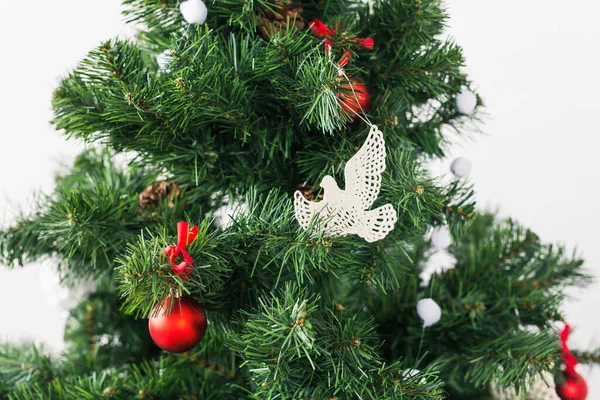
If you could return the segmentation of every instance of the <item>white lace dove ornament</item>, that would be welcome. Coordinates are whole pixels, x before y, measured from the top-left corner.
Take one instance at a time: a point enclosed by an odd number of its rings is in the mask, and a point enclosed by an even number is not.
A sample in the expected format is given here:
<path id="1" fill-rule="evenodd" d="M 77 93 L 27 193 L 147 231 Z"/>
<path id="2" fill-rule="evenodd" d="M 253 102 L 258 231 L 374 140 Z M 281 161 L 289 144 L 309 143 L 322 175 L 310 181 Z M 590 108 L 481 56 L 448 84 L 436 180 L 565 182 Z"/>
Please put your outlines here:
<path id="1" fill-rule="evenodd" d="M 382 239 L 393 229 L 398 216 L 390 203 L 373 210 L 369 210 L 377 198 L 381 185 L 381 174 L 385 170 L 386 150 L 382 132 L 373 124 L 364 144 L 354 156 L 347 162 L 344 170 L 346 186 L 344 190 L 340 188 L 332 176 L 326 175 L 319 185 L 324 189 L 323 200 L 319 202 L 313 202 L 306 199 L 300 191 L 296 191 L 294 195 L 294 204 L 296 219 L 303 228 L 307 229 L 313 218 L 317 218 L 324 226 L 324 235 L 329 236 L 340 236 L 355 234 L 369 242 L 374 242 Z"/>

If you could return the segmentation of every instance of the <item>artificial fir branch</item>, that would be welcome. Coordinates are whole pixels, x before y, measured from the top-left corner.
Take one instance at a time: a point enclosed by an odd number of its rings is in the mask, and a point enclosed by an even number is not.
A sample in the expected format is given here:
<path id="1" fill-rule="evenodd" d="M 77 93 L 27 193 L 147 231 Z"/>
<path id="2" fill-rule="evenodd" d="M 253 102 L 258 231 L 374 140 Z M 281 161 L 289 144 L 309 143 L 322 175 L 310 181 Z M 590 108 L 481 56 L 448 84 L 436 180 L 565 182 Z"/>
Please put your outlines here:
<path id="1" fill-rule="evenodd" d="M 242 335 L 231 342 L 231 346 L 248 360 L 243 364 L 249 368 L 261 395 L 271 397 L 283 393 L 293 393 L 293 397 L 324 398 L 360 398 L 371 399 L 407 395 L 414 399 L 443 398 L 432 370 L 425 373 L 418 380 L 402 378 L 400 374 L 401 366 L 396 363 L 388 366 L 378 357 L 374 329 L 363 321 L 349 314 L 338 315 L 331 311 L 319 311 L 315 304 L 319 299 L 294 285 L 286 285 L 279 294 L 262 296 L 259 311 L 246 316 Z M 333 371 L 334 375 L 326 379 L 328 371 Z M 303 381 L 305 385 L 297 386 L 296 380 Z M 274 324 L 279 328 L 272 330 Z"/>
<path id="2" fill-rule="evenodd" d="M 10 394 L 10 389 L 23 384 L 27 385 L 37 383 L 46 383 L 51 381 L 60 374 L 53 366 L 51 358 L 44 354 L 44 350 L 32 344 L 25 344 L 17 346 L 12 346 L 4 344 L 0 348 L 0 397 L 6 395 Z"/>
<path id="3" fill-rule="evenodd" d="M 71 171 L 65 175 L 59 177 L 57 187 L 51 195 L 40 196 L 36 210 L 31 216 L 23 216 L 18 219 L 16 227 L 7 229 L 0 234 L 3 238 L 2 258 L 6 264 L 19 264 L 26 260 L 31 262 L 43 256 L 59 256 L 62 269 L 69 272 L 72 282 L 74 277 L 95 276 L 106 275 L 114 258 L 129 240 L 137 236 L 141 227 L 147 222 L 136 214 L 137 202 L 132 191 L 139 191 L 154 179 L 157 173 L 143 168 L 132 167 L 124 170 L 117 167 L 110 159 L 110 153 L 91 149 L 78 156 Z M 170 212 L 174 213 L 181 209 L 177 207 Z"/>
<path id="4" fill-rule="evenodd" d="M 596 349 L 597 350 L 590 351 L 572 350 L 573 355 L 574 355 L 579 362 L 585 364 L 600 364 L 600 351 Z"/>

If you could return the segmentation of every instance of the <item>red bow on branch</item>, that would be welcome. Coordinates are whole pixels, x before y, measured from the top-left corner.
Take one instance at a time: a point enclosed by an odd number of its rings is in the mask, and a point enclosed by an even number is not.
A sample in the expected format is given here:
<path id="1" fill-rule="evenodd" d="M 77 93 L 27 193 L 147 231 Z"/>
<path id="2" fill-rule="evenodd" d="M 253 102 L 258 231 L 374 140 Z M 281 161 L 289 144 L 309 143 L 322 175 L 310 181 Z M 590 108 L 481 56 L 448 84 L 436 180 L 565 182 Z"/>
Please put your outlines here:
<path id="1" fill-rule="evenodd" d="M 191 272 L 193 265 L 193 259 L 186 250 L 187 246 L 195 240 L 198 234 L 198 226 L 193 226 L 190 230 L 188 222 L 178 222 L 177 226 L 178 238 L 177 245 L 170 245 L 165 249 L 165 253 L 168 257 L 168 261 L 174 273 L 180 276 L 182 280 L 186 280 Z M 183 258 L 183 261 L 176 265 L 176 259 L 180 254 Z"/>
<path id="2" fill-rule="evenodd" d="M 566 324 L 563 330 L 559 336 L 561 341 L 562 347 L 562 358 L 565 364 L 565 373 L 572 376 L 576 375 L 575 368 L 578 362 L 571 352 L 568 346 L 567 341 L 571 329 L 570 325 Z"/>
<path id="3" fill-rule="evenodd" d="M 309 24 L 312 31 L 319 37 L 324 37 L 325 41 L 324 45 L 325 51 L 329 51 L 333 44 L 331 39 L 335 34 L 337 30 L 341 27 L 341 23 L 331 28 L 318 19 L 311 20 Z M 374 48 L 374 40 L 371 38 L 355 38 L 351 40 L 361 47 L 371 50 Z M 339 63 L 340 67 L 346 66 L 352 56 L 352 52 L 349 50 L 345 50 Z"/>

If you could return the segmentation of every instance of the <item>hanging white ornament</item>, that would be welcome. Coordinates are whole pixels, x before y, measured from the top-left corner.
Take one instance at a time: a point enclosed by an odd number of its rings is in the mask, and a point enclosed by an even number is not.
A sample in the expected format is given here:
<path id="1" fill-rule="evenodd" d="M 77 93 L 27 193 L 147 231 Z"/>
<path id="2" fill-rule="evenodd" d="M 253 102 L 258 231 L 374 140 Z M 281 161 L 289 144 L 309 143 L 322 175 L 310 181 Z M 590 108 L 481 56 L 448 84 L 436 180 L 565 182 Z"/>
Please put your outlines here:
<path id="1" fill-rule="evenodd" d="M 472 162 L 464 157 L 459 157 L 452 161 L 450 168 L 451 172 L 457 177 L 462 178 L 467 178 L 472 170 Z"/>
<path id="2" fill-rule="evenodd" d="M 205 4 L 202 0 L 188 0 L 181 3 L 180 6 L 180 11 L 186 21 L 190 24 L 202 24 L 206 21 L 208 10 Z"/>
<path id="3" fill-rule="evenodd" d="M 456 105 L 457 111 L 461 114 L 469 116 L 473 114 L 474 111 L 477 104 L 477 98 L 474 93 L 467 89 L 463 89 L 456 97 Z"/>
<path id="4" fill-rule="evenodd" d="M 307 229 L 312 221 L 316 219 L 323 227 L 323 233 L 327 236 L 340 236 L 355 234 L 369 242 L 373 242 L 383 239 L 393 229 L 398 216 L 390 203 L 373 210 L 369 210 L 377 198 L 381 187 L 381 175 L 385 168 L 386 153 L 383 135 L 377 126 L 373 125 L 365 142 L 359 150 L 346 164 L 344 171 L 346 184 L 345 189 L 340 189 L 333 177 L 327 174 L 319 185 L 324 189 L 323 200 L 319 202 L 310 201 L 303 196 L 302 192 L 296 191 L 294 195 L 295 216 L 302 228 Z"/>
<path id="5" fill-rule="evenodd" d="M 433 299 L 429 298 L 425 298 L 418 301 L 417 306 L 417 312 L 419 316 L 423 321 L 423 328 L 431 326 L 439 321 L 441 317 L 441 309 L 437 303 Z"/>
<path id="6" fill-rule="evenodd" d="M 419 275 L 421 282 L 420 286 L 424 288 L 428 286 L 432 278 L 432 276 L 445 273 L 447 271 L 455 268 L 457 260 L 452 254 L 446 251 L 435 251 L 427 257 L 427 259 L 423 266 L 422 271 Z"/>
<path id="7" fill-rule="evenodd" d="M 157 62 L 161 71 L 166 73 L 170 73 L 171 69 L 169 68 L 170 64 L 173 60 L 173 58 L 172 54 L 170 50 L 165 50 L 157 56 Z"/>
<path id="8" fill-rule="evenodd" d="M 529 388 L 529 389 L 525 398 L 522 393 L 517 393 L 514 389 L 510 389 L 503 391 L 499 388 L 499 385 L 492 385 L 491 392 L 493 398 L 497 400 L 560 400 L 560 397 L 556 393 L 554 378 L 552 373 L 546 372 L 537 377 L 533 384 Z"/>
<path id="9" fill-rule="evenodd" d="M 448 226 L 444 225 L 442 226 L 438 226 L 433 228 L 431 236 L 431 242 L 434 247 L 441 250 L 448 248 L 452 241 Z"/>

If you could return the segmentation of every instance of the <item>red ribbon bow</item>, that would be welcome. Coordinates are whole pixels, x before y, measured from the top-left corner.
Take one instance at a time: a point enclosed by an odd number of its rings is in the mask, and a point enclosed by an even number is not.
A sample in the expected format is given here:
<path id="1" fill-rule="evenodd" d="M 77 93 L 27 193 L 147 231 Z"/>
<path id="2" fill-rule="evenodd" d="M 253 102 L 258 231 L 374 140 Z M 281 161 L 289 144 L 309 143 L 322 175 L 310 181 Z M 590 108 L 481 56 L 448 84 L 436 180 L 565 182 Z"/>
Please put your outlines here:
<path id="1" fill-rule="evenodd" d="M 178 222 L 177 226 L 178 236 L 177 245 L 170 245 L 165 249 L 165 253 L 168 257 L 168 261 L 174 273 L 180 276 L 182 280 L 186 280 L 191 272 L 193 265 L 193 259 L 186 250 L 187 246 L 195 240 L 198 234 L 198 226 L 193 226 L 190 230 L 188 222 Z M 184 260 L 178 264 L 176 264 L 176 258 L 181 254 Z"/>
<path id="2" fill-rule="evenodd" d="M 318 19 L 310 20 L 309 26 L 314 33 L 319 37 L 324 37 L 325 39 L 324 45 L 325 51 L 329 51 L 333 45 L 331 38 L 342 25 L 341 23 L 331 28 Z M 371 50 L 374 48 L 374 40 L 371 38 L 354 38 L 353 41 L 361 47 Z M 341 67 L 345 66 L 349 61 L 352 56 L 352 52 L 349 50 L 345 50 L 339 63 L 340 68 Z"/>
<path id="3" fill-rule="evenodd" d="M 561 341 L 562 349 L 562 358 L 565 364 L 565 373 L 572 376 L 576 375 L 575 368 L 578 362 L 571 352 L 568 346 L 567 341 L 568 337 L 570 333 L 571 329 L 570 325 L 566 324 L 563 330 L 559 336 Z"/>

